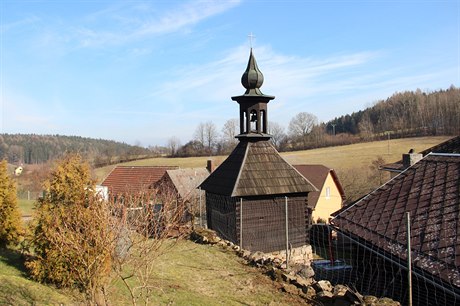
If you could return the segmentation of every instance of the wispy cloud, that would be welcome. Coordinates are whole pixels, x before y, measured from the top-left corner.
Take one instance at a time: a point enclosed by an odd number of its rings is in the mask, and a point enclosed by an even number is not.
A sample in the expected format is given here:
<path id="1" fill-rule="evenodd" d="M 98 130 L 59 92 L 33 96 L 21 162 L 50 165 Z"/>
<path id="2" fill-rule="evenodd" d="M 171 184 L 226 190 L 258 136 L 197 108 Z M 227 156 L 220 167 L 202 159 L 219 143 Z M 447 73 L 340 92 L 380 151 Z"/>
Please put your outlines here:
<path id="1" fill-rule="evenodd" d="M 95 29 L 89 25 L 81 26 L 74 29 L 82 47 L 95 47 L 110 44 L 120 44 L 137 40 L 150 36 L 156 36 L 170 33 L 182 30 L 186 30 L 190 27 L 208 18 L 215 16 L 233 8 L 240 4 L 240 0 L 204 0 L 200 1 L 192 1 L 178 6 L 166 11 L 158 11 L 152 4 L 144 3 L 133 5 L 130 3 L 126 6 L 118 6 L 104 10 L 92 15 L 88 20 L 96 20 L 97 16 L 105 20 L 109 19 L 112 24 L 115 23 L 114 29 L 106 30 Z"/>

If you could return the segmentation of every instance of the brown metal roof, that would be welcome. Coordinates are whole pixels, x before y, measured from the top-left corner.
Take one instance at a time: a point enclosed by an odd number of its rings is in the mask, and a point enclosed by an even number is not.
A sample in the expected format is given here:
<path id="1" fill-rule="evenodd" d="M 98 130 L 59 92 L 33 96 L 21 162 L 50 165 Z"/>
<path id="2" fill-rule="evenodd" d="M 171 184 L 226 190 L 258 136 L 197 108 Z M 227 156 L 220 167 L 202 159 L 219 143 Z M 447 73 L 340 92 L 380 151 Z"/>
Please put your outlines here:
<path id="1" fill-rule="evenodd" d="M 164 175 L 167 170 L 173 169 L 177 169 L 177 167 L 169 166 L 116 166 L 104 180 L 101 185 L 108 187 L 109 191 L 114 194 L 129 192 L 127 193 L 134 193 L 146 190 L 160 179 Z"/>
<path id="2" fill-rule="evenodd" d="M 331 223 L 344 233 L 356 237 L 377 248 L 405 260 L 406 256 L 406 243 L 405 214 L 410 211 L 411 221 L 411 239 L 414 262 L 415 266 L 459 288 L 460 284 L 460 224 L 459 220 L 460 212 L 460 154 L 430 154 L 417 163 L 362 199 L 347 207 L 337 214 Z"/>
<path id="3" fill-rule="evenodd" d="M 205 168 L 190 168 L 188 169 L 181 169 L 167 170 L 165 175 L 168 176 L 182 200 L 186 201 L 192 199 L 197 199 L 199 196 L 199 191 L 197 188 L 209 175 L 209 171 Z"/>
<path id="4" fill-rule="evenodd" d="M 314 185 L 302 176 L 298 171 L 282 158 L 273 146 L 267 141 L 259 141 L 255 142 L 247 141 L 241 141 L 230 155 L 201 185 L 202 189 L 212 193 L 234 197 L 245 196 L 279 195 L 283 194 L 304 193 L 317 190 Z"/>
<path id="5" fill-rule="evenodd" d="M 420 152 L 418 152 L 424 156 L 430 153 L 449 153 L 460 154 L 460 136 L 456 136 L 446 141 L 434 146 Z M 404 170 L 403 162 L 404 161 L 400 160 L 394 163 L 389 163 L 382 166 L 382 170 L 394 172 L 400 172 Z"/>
<path id="6" fill-rule="evenodd" d="M 319 191 L 310 192 L 308 196 L 309 203 L 315 206 L 320 196 L 321 191 L 329 173 L 330 173 L 341 195 L 342 199 L 346 197 L 342 186 L 337 176 L 336 172 L 332 169 L 323 165 L 293 165 L 296 170 L 301 174 L 316 187 Z"/>

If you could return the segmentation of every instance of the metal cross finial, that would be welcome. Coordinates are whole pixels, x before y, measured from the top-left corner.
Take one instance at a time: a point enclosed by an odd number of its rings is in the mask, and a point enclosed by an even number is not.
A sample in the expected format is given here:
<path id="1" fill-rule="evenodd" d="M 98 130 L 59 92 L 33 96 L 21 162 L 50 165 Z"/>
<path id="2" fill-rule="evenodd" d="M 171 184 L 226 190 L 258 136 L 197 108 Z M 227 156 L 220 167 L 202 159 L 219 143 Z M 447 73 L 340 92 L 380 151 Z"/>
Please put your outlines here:
<path id="1" fill-rule="evenodd" d="M 255 37 L 252 33 L 252 32 L 247 36 L 249 37 L 250 45 L 251 49 L 253 46 L 253 40 Z"/>

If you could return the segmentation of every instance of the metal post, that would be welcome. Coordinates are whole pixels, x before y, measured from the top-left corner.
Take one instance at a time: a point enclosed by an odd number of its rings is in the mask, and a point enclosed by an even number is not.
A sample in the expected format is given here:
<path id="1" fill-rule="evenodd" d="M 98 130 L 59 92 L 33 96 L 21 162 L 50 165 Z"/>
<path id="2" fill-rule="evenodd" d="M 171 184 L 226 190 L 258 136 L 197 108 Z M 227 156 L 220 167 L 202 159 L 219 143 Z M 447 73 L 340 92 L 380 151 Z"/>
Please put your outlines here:
<path id="1" fill-rule="evenodd" d="M 203 228 L 202 219 L 202 191 L 200 186 L 199 188 L 199 207 L 200 223 L 200 227 Z"/>
<path id="2" fill-rule="evenodd" d="M 288 269 L 289 265 L 289 245 L 288 226 L 288 198 L 289 197 L 285 196 L 285 225 L 286 243 L 286 269 Z"/>
<path id="3" fill-rule="evenodd" d="M 240 198 L 240 248 L 243 249 L 243 200 L 244 199 Z"/>
<path id="4" fill-rule="evenodd" d="M 410 216 L 410 212 L 406 212 L 406 226 L 407 234 L 406 232 L 407 238 L 407 256 L 408 276 L 408 281 L 409 297 L 408 306 L 412 306 L 412 275 L 411 254 L 411 237 Z"/>

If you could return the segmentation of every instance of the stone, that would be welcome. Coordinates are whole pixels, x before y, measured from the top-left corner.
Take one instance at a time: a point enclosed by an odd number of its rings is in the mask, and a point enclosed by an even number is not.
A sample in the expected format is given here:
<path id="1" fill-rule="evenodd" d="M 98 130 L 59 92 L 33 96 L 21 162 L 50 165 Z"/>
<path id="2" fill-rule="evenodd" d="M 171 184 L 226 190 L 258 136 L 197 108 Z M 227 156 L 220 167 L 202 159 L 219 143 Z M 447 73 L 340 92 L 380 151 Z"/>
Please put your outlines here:
<path id="1" fill-rule="evenodd" d="M 322 292 L 331 292 L 332 295 L 332 292 L 333 288 L 330 282 L 326 280 L 321 280 L 313 284 L 313 286 L 315 289 L 317 293 Z"/>
<path id="2" fill-rule="evenodd" d="M 298 274 L 303 277 L 306 278 L 311 278 L 316 274 L 310 265 L 303 265 L 301 269 L 299 270 Z"/>
<path id="3" fill-rule="evenodd" d="M 353 305 L 346 298 L 338 296 L 336 296 L 334 297 L 334 301 L 332 305 L 333 306 L 348 306 Z"/>
<path id="4" fill-rule="evenodd" d="M 374 296 L 367 295 L 363 297 L 363 302 L 364 300 L 365 305 L 375 305 L 377 303 L 378 299 L 378 298 Z"/>
<path id="5" fill-rule="evenodd" d="M 316 292 L 315 289 L 311 286 L 304 286 L 306 287 L 302 287 L 302 292 L 308 297 L 306 298 L 311 298 L 315 296 L 316 296 Z"/>
<path id="6" fill-rule="evenodd" d="M 288 273 L 283 272 L 282 277 L 283 281 L 287 283 L 291 283 L 295 282 L 295 276 L 292 275 Z"/>
<path id="7" fill-rule="evenodd" d="M 389 298 L 383 297 L 385 298 L 379 298 L 376 304 L 374 305 L 379 306 L 401 306 L 401 304 L 400 303 Z"/>
<path id="8" fill-rule="evenodd" d="M 283 282 L 283 271 L 274 267 L 273 267 L 268 271 L 269 277 L 270 275 L 272 279 L 278 282 Z"/>
<path id="9" fill-rule="evenodd" d="M 237 253 L 238 252 L 240 251 L 240 247 L 236 245 L 233 246 L 233 251 L 234 249 Z"/>
<path id="10" fill-rule="evenodd" d="M 349 288 L 346 286 L 338 284 L 339 285 L 334 286 L 333 291 L 334 296 L 340 296 L 342 297 L 346 295 Z"/>
<path id="11" fill-rule="evenodd" d="M 251 252 L 247 250 L 243 250 L 243 252 L 242 257 L 246 259 L 249 259 L 251 255 Z"/>
<path id="12" fill-rule="evenodd" d="M 301 289 L 308 286 L 312 284 L 313 280 L 311 279 L 306 279 L 300 276 L 295 276 L 294 280 L 291 282 L 299 288 L 301 288 Z"/>

